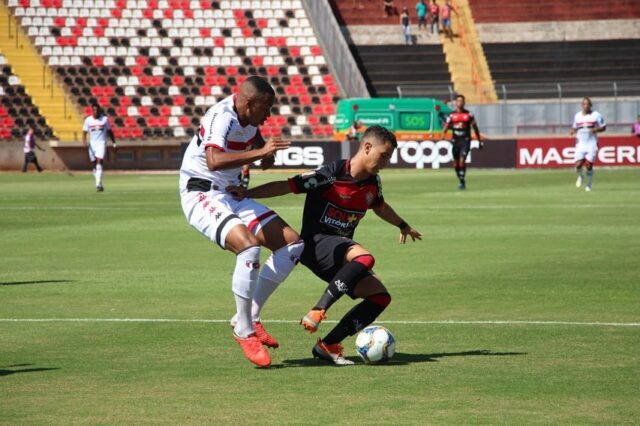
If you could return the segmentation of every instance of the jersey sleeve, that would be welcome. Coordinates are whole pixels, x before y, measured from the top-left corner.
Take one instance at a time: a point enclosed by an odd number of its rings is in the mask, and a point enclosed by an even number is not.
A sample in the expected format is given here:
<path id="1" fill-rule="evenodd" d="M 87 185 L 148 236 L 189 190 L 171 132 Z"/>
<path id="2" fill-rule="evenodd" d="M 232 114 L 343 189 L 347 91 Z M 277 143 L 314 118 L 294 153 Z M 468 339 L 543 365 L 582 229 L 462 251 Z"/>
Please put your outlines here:
<path id="1" fill-rule="evenodd" d="M 376 175 L 376 193 L 374 198 L 370 206 L 370 208 L 374 208 L 382 206 L 385 203 L 382 191 L 381 179 L 379 175 Z"/>
<path id="2" fill-rule="evenodd" d="M 599 113 L 598 112 L 596 119 L 596 123 L 599 128 L 605 128 L 607 124 L 603 116 Z"/>
<path id="3" fill-rule="evenodd" d="M 578 129 L 577 116 L 578 115 L 574 115 L 574 118 L 572 126 L 573 129 Z"/>
<path id="4" fill-rule="evenodd" d="M 81 129 L 85 132 L 89 132 L 89 129 L 88 118 L 89 117 L 85 118 L 83 125 L 83 129 Z"/>
<path id="5" fill-rule="evenodd" d="M 288 180 L 291 189 L 293 193 L 305 193 L 312 192 L 332 184 L 335 180 L 335 174 L 331 164 L 320 167 L 313 171 L 301 174 L 293 177 Z"/>
<path id="6" fill-rule="evenodd" d="M 108 117 L 105 121 L 105 131 L 111 130 L 111 127 L 110 120 Z"/>
<path id="7" fill-rule="evenodd" d="M 204 144 L 204 148 L 213 147 L 224 152 L 227 148 L 227 138 L 232 126 L 232 115 L 225 112 L 216 112 L 210 115 L 205 115 L 202 124 L 201 122 L 200 136 Z"/>

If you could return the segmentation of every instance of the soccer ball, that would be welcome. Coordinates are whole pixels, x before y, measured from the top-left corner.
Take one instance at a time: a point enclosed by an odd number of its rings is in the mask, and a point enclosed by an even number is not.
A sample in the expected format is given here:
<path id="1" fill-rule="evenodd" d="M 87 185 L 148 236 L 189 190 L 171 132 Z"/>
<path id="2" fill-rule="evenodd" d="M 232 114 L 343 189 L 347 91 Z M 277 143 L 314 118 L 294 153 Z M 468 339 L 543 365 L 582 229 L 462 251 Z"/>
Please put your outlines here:
<path id="1" fill-rule="evenodd" d="M 396 340 L 390 331 L 384 327 L 380 326 L 371 326 L 364 329 L 357 335 L 356 342 L 356 350 L 365 363 L 370 364 L 382 363 L 387 361 L 395 354 L 395 346 Z"/>

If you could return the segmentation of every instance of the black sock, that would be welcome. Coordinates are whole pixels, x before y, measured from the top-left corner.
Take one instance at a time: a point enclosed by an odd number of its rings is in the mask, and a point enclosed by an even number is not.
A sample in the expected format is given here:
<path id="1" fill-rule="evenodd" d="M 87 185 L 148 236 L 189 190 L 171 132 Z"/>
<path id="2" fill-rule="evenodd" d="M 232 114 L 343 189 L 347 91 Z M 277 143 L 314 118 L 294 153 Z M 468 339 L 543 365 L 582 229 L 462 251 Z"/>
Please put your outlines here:
<path id="1" fill-rule="evenodd" d="M 465 179 L 466 171 L 466 166 L 459 167 L 458 176 L 461 183 L 464 183 Z"/>
<path id="2" fill-rule="evenodd" d="M 381 293 L 368 297 L 359 304 L 352 308 L 328 334 L 322 341 L 329 345 L 339 343 L 347 337 L 355 334 L 373 322 L 385 309 L 391 301 L 391 296 L 387 293 Z"/>
<path id="3" fill-rule="evenodd" d="M 343 295 L 351 291 L 361 278 L 365 276 L 369 268 L 362 263 L 354 260 L 345 264 L 342 267 L 331 280 L 325 291 L 313 309 L 319 310 L 322 309 L 326 310 Z"/>

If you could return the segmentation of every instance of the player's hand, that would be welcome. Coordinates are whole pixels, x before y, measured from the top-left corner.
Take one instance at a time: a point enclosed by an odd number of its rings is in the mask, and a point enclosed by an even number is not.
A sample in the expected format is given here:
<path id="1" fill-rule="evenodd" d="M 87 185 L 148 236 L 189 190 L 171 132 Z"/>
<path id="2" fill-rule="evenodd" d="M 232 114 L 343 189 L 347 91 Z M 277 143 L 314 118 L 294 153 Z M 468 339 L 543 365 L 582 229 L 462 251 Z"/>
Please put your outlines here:
<path id="1" fill-rule="evenodd" d="M 290 142 L 284 141 L 278 137 L 270 137 L 266 142 L 263 148 L 261 148 L 262 152 L 262 157 L 265 158 L 272 157 L 277 151 L 284 150 L 290 147 Z"/>
<path id="2" fill-rule="evenodd" d="M 574 137 L 576 133 L 575 129 L 571 129 L 570 133 L 568 134 L 573 137 L 573 135 Z"/>
<path id="3" fill-rule="evenodd" d="M 230 194 L 231 194 L 234 199 L 238 201 L 243 200 L 246 196 L 246 192 L 245 188 L 235 185 L 230 185 L 225 188 L 225 191 Z"/>
<path id="4" fill-rule="evenodd" d="M 270 168 L 274 165 L 275 161 L 275 157 L 272 155 L 273 156 L 263 158 L 261 161 L 261 168 L 262 170 L 266 170 Z"/>
<path id="5" fill-rule="evenodd" d="M 407 226 L 401 230 L 399 241 L 400 244 L 405 244 L 406 242 L 407 236 L 410 236 L 415 243 L 416 239 L 421 240 L 422 240 L 422 235 L 421 233 L 410 226 Z"/>

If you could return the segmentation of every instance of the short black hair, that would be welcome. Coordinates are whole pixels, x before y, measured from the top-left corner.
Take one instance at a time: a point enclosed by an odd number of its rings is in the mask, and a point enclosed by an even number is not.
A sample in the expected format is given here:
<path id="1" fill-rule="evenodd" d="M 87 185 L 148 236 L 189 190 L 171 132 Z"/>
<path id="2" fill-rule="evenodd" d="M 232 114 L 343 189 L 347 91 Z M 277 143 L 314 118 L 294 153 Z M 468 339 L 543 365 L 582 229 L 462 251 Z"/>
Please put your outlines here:
<path id="1" fill-rule="evenodd" d="M 395 148 L 397 148 L 397 140 L 395 135 L 385 127 L 378 125 L 374 125 L 366 129 L 362 137 L 363 141 L 371 137 L 376 139 L 381 142 L 389 142 Z"/>
<path id="2" fill-rule="evenodd" d="M 459 98 L 463 98 L 461 99 L 466 100 L 465 96 L 461 94 L 457 94 L 455 98 L 457 100 Z"/>
<path id="3" fill-rule="evenodd" d="M 265 78 L 258 76 L 249 76 L 244 82 L 249 84 L 254 88 L 255 88 L 258 93 L 263 94 L 267 94 L 275 97 L 275 92 L 273 88 Z"/>

